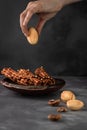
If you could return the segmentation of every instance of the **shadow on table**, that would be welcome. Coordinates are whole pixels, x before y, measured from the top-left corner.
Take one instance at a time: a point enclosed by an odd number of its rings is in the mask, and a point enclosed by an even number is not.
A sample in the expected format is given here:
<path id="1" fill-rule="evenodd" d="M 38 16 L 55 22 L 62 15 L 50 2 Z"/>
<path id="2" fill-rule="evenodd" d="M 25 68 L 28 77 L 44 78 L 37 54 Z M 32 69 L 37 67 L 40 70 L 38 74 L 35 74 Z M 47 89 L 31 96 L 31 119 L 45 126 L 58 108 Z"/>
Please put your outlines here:
<path id="1" fill-rule="evenodd" d="M 60 96 L 60 94 L 62 90 L 59 90 L 56 92 L 45 94 L 33 95 L 23 94 L 14 92 L 17 97 L 25 98 L 34 99 L 38 99 L 36 100 L 40 99 L 43 100 L 44 99 L 48 99 L 48 98 L 52 99 L 55 98 L 53 99 L 61 97 Z"/>

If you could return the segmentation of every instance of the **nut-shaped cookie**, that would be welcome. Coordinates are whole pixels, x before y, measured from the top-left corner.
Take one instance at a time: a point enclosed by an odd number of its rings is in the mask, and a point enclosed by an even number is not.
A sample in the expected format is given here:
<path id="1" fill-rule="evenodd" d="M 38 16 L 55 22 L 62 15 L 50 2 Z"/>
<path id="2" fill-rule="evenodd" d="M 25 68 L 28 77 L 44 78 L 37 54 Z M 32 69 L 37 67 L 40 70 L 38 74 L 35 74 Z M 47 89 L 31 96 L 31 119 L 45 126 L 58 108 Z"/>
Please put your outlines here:
<path id="1" fill-rule="evenodd" d="M 81 100 L 70 100 L 68 101 L 67 102 L 67 107 L 71 110 L 81 110 L 79 109 L 83 108 L 84 104 Z"/>
<path id="2" fill-rule="evenodd" d="M 28 42 L 33 45 L 37 44 L 38 40 L 38 36 L 39 38 L 37 30 L 33 27 L 32 26 L 29 30 L 29 34 L 27 38 Z"/>
<path id="3" fill-rule="evenodd" d="M 68 102 L 66 101 L 71 100 L 75 99 L 75 94 L 73 92 L 69 91 L 63 91 L 61 94 L 61 100 L 64 102 Z"/>

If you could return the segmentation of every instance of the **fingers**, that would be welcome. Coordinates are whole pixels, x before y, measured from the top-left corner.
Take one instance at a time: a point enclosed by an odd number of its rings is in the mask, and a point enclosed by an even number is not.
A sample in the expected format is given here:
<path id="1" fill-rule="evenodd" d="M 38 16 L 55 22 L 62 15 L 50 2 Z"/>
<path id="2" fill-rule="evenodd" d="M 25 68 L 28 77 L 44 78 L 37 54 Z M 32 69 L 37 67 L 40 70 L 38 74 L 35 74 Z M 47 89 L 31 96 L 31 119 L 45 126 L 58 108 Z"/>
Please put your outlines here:
<path id="1" fill-rule="evenodd" d="M 20 26 L 22 31 L 27 38 L 28 35 L 28 26 L 27 26 L 32 16 L 36 13 L 40 12 L 41 10 L 41 6 L 39 1 L 33 1 L 35 2 L 30 2 L 26 8 L 25 11 L 23 11 L 20 15 Z"/>
<path id="2" fill-rule="evenodd" d="M 20 25 L 21 29 L 25 36 L 29 35 L 28 34 L 27 26 L 23 26 L 23 23 L 27 12 L 26 11 L 25 9 L 20 15 Z"/>

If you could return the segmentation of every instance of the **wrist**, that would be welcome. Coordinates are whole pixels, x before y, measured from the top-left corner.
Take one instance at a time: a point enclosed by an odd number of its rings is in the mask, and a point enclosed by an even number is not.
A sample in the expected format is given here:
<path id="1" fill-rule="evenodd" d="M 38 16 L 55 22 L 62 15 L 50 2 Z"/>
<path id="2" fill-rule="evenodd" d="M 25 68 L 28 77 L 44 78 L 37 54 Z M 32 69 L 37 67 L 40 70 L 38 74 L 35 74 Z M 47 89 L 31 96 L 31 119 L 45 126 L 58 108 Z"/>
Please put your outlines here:
<path id="1" fill-rule="evenodd" d="M 78 2 L 83 1 L 81 0 L 60 0 L 63 2 L 63 6 L 67 6 L 66 5 Z"/>

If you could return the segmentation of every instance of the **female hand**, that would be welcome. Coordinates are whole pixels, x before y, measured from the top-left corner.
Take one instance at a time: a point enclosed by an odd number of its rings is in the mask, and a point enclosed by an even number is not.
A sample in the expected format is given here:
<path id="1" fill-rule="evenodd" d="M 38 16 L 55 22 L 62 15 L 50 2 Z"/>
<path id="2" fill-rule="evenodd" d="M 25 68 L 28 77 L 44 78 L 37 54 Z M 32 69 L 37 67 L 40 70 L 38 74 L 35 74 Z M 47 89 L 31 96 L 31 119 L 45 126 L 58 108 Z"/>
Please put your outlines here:
<path id="1" fill-rule="evenodd" d="M 36 0 L 38 1 L 29 2 L 26 8 L 20 15 L 20 26 L 22 30 L 22 31 L 27 38 L 28 34 L 28 26 L 27 28 L 28 23 L 32 17 L 35 13 L 39 15 L 39 20 L 37 25 L 36 28 L 40 36 L 40 34 L 42 29 L 47 20 L 51 19 L 53 17 L 57 14 L 58 10 L 59 12 L 63 6 L 63 4 L 62 0 Z"/>
<path id="2" fill-rule="evenodd" d="M 20 15 L 20 26 L 22 30 L 22 31 L 27 38 L 28 34 L 28 28 L 27 26 L 30 20 L 34 14 L 38 14 L 39 15 L 39 19 L 38 23 L 36 27 L 37 30 L 39 35 L 40 35 L 42 29 L 47 20 L 48 20 L 55 16 L 59 10 L 60 11 L 63 7 L 64 5 L 80 1 L 82 0 L 36 0 L 38 1 L 29 2 L 26 8 Z"/>

